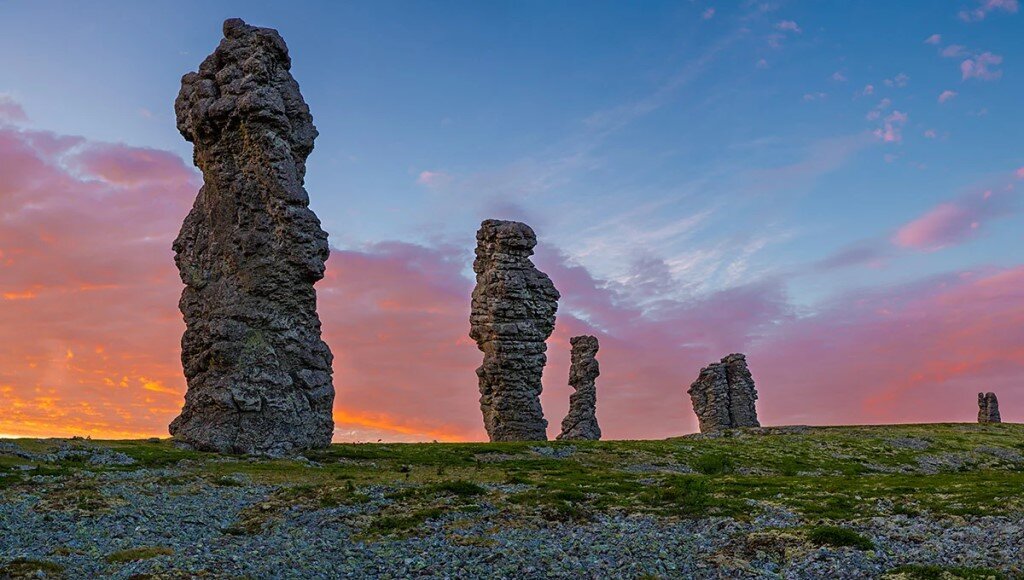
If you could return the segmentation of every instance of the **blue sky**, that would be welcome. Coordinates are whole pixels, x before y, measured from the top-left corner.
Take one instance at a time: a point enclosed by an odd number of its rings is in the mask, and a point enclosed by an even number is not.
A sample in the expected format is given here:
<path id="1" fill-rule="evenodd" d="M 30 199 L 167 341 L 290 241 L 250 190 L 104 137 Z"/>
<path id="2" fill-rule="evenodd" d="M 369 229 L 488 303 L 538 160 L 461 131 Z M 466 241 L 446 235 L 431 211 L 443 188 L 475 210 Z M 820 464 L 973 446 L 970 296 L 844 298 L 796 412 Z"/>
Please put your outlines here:
<path id="1" fill-rule="evenodd" d="M 1024 51 L 1024 21 L 1013 1 L 913 2 L 324 2 L 0 3 L 1 90 L 22 104 L 33 126 L 96 139 L 171 150 L 188 159 L 191 149 L 174 130 L 172 105 L 181 74 L 194 69 L 219 39 L 222 19 L 235 16 L 280 30 L 292 50 L 295 72 L 321 133 L 309 165 L 308 190 L 334 244 L 344 248 L 387 240 L 471 246 L 474 229 L 482 217 L 518 217 L 534 225 L 543 239 L 606 280 L 628 285 L 654 279 L 665 292 L 694 296 L 766 277 L 784 277 L 792 300 L 807 307 L 854 286 L 891 284 L 962 267 L 1015 264 L 1021 245 L 1020 216 L 999 214 L 965 239 L 938 252 L 895 247 L 889 240 L 899 228 L 944 202 L 999 184 L 1024 163 L 1021 66 L 1017 59 Z M 962 62 L 986 53 L 1003 58 L 983 75 L 964 78 Z M 875 268 L 813 267 L 837 254 L 859 256 Z M 897 116 L 888 143 L 883 132 L 893 111 Z M 943 91 L 956 93 L 940 104 Z"/>

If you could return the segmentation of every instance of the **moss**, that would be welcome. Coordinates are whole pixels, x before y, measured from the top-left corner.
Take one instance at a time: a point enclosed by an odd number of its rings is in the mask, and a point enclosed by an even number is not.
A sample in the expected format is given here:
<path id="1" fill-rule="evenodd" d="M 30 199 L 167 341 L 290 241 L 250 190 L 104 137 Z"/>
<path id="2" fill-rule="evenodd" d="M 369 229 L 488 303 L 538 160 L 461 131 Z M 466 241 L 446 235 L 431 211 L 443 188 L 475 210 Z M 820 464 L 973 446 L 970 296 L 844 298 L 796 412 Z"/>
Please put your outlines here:
<path id="1" fill-rule="evenodd" d="M 0 567 L 0 578 L 10 578 L 14 579 L 27 578 L 62 578 L 64 569 L 62 565 L 52 562 L 21 558 L 17 558 Z"/>
<path id="2" fill-rule="evenodd" d="M 889 580 L 954 580 L 958 579 L 981 580 L 1001 580 L 1007 577 L 1000 572 L 989 568 L 961 567 L 945 567 L 934 565 L 924 565 L 912 564 L 900 566 L 885 573 L 882 577 Z"/>
<path id="3" fill-rule="evenodd" d="M 160 546 L 149 546 L 145 547 L 132 548 L 114 552 L 106 556 L 105 560 L 109 563 L 115 564 L 148 559 L 161 556 L 169 556 L 175 554 L 172 548 Z"/>
<path id="4" fill-rule="evenodd" d="M 427 520 L 438 518 L 444 514 L 444 510 L 437 508 L 430 508 L 416 511 L 407 515 L 384 515 L 374 518 L 366 528 L 366 532 L 370 534 L 385 535 L 408 531 L 418 527 Z"/>
<path id="5" fill-rule="evenodd" d="M 868 538 L 850 529 L 834 526 L 820 526 L 808 530 L 807 537 L 811 542 L 820 546 L 845 547 L 851 547 L 863 550 L 873 550 L 875 547 L 873 542 Z"/>

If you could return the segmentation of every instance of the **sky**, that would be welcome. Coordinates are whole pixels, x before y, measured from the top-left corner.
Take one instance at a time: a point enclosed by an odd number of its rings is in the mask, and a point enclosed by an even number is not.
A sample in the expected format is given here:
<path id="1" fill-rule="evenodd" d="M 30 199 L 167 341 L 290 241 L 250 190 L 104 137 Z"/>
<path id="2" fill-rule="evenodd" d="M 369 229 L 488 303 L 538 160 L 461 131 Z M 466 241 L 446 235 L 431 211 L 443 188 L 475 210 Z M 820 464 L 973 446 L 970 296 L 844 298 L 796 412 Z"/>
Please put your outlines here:
<path id="1" fill-rule="evenodd" d="M 569 337 L 587 332 L 599 336 L 598 417 L 606 438 L 661 438 L 697 431 L 686 390 L 703 366 L 733 352 L 746 352 L 757 385 L 762 425 L 974 421 L 978 391 L 997 392 L 1004 421 L 1024 422 L 1024 112 L 1024 19 L 1019 0 L 972 0 L 883 2 L 751 1 L 288 2 L 71 2 L 0 0 L 0 436 L 90 436 L 97 438 L 165 436 L 187 388 L 180 368 L 180 285 L 170 245 L 202 182 L 174 122 L 173 103 L 182 78 L 216 47 L 226 17 L 278 29 L 288 44 L 297 78 L 320 133 L 307 167 L 306 188 L 333 246 L 326 278 L 317 285 L 324 338 L 335 353 L 335 441 L 485 440 L 474 370 L 482 356 L 468 336 L 474 233 L 483 218 L 516 219 L 530 223 L 540 238 L 535 261 L 562 294 L 541 397 L 552 438 L 568 406 Z"/>

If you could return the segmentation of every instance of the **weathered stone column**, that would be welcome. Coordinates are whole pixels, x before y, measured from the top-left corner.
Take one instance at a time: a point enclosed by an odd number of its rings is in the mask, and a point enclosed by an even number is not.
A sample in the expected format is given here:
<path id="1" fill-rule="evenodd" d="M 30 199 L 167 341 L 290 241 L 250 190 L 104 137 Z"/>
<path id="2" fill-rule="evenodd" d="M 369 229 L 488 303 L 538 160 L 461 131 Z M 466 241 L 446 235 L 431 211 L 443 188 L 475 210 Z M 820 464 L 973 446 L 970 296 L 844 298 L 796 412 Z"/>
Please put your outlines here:
<path id="1" fill-rule="evenodd" d="M 978 393 L 978 403 L 979 407 L 978 420 L 979 423 L 1000 423 L 1001 419 L 998 406 L 998 401 L 996 395 L 991 392 L 986 393 Z"/>
<path id="2" fill-rule="evenodd" d="M 718 363 L 713 363 L 702 369 L 698 378 L 687 391 L 690 396 L 694 411 L 698 418 L 701 432 L 740 427 L 760 427 L 757 417 L 755 404 L 757 397 L 755 386 L 744 355 L 736 353 L 728 355 Z"/>
<path id="3" fill-rule="evenodd" d="M 533 230 L 525 224 L 513 221 L 485 220 L 477 233 L 476 258 L 473 265 L 477 283 L 472 295 L 471 327 L 470 335 L 484 354 L 483 364 L 478 368 L 480 403 L 486 429 L 491 441 L 546 440 L 546 425 L 539 398 L 542 388 L 541 379 L 546 360 L 546 340 L 553 331 L 559 294 L 548 276 L 536 268 L 530 259 L 537 241 Z"/>
<path id="4" fill-rule="evenodd" d="M 305 163 L 317 135 L 309 110 L 289 70 L 291 63 L 285 43 L 275 30 L 250 26 L 238 18 L 223 23 L 224 40 L 196 71 L 185 75 L 175 105 L 178 130 L 194 147 L 194 163 L 203 172 L 204 184 L 173 245 L 177 267 L 185 287 L 179 305 L 187 326 L 182 341 L 182 361 L 188 385 L 183 411 L 170 425 L 170 434 L 197 449 L 226 452 L 275 454 L 330 444 L 333 431 L 332 353 L 322 339 L 313 284 L 322 278 L 329 252 L 327 236 L 313 212 L 303 186 Z"/>
<path id="5" fill-rule="evenodd" d="M 588 335 L 571 337 L 571 364 L 568 383 L 576 390 L 570 397 L 570 405 L 569 410 L 561 425 L 561 433 L 556 439 L 577 440 L 600 440 L 601 433 L 596 416 L 596 387 L 595 382 L 600 373 L 599 363 L 595 358 L 600 347 L 597 337 Z"/>

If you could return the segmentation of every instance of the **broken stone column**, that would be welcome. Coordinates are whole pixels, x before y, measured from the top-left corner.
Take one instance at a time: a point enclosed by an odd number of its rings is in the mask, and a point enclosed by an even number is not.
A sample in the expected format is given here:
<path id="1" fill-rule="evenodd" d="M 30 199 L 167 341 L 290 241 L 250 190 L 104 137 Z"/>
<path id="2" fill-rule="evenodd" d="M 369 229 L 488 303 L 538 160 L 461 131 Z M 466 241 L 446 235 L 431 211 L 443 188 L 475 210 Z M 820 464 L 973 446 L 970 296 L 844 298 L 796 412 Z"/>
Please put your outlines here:
<path id="1" fill-rule="evenodd" d="M 978 420 L 979 423 L 1000 423 L 1001 419 L 999 411 L 997 396 L 993 393 L 989 392 L 987 393 L 978 393 L 978 403 L 979 407 Z"/>
<path id="2" fill-rule="evenodd" d="M 275 30 L 247 25 L 238 18 L 223 23 L 224 40 L 196 71 L 184 75 L 175 105 L 178 130 L 194 147 L 194 161 L 205 180 L 173 246 L 175 261 L 185 286 L 179 305 L 186 324 L 181 357 L 188 386 L 184 407 L 168 429 L 176 440 L 205 451 L 274 454 L 329 445 L 333 431 L 332 353 L 321 338 L 314 283 L 323 277 L 330 247 L 303 186 L 306 159 L 318 134 L 298 85 L 289 72 L 291 63 L 285 43 Z"/>
<path id="3" fill-rule="evenodd" d="M 536 268 L 530 259 L 537 241 L 534 231 L 524 223 L 499 220 L 485 220 L 477 233 L 476 257 L 473 266 L 477 281 L 472 295 L 471 326 L 470 335 L 484 355 L 483 363 L 476 371 L 479 379 L 480 403 L 486 429 L 491 441 L 546 440 L 547 422 L 544 418 L 539 397 L 542 389 L 541 379 L 546 360 L 546 340 L 553 331 L 559 294 L 548 276 Z"/>
<path id="4" fill-rule="evenodd" d="M 759 427 L 755 405 L 757 394 L 744 354 L 729 354 L 719 362 L 711 364 L 701 370 L 698 378 L 687 391 L 690 396 L 694 411 L 698 418 L 701 433 L 705 432 L 740 427 Z"/>
<path id="5" fill-rule="evenodd" d="M 571 364 L 568 383 L 576 390 L 570 397 L 570 405 L 569 410 L 561 425 L 561 433 L 556 439 L 575 440 L 600 440 L 601 433 L 596 416 L 596 390 L 595 381 L 600 373 L 599 364 L 595 357 L 599 349 L 598 339 L 594 336 L 585 335 L 570 338 Z"/>

